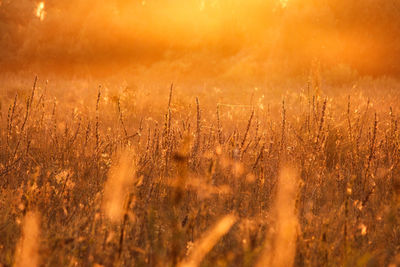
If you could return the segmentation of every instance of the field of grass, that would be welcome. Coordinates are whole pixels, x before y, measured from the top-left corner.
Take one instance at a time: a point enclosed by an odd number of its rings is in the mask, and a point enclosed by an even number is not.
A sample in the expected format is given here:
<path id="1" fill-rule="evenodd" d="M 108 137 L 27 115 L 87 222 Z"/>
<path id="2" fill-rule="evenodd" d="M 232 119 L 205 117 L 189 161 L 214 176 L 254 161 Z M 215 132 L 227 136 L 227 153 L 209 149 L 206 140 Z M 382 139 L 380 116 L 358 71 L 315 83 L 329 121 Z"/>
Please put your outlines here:
<path id="1" fill-rule="evenodd" d="M 291 86 L 286 89 L 264 87 L 250 88 L 213 87 L 191 90 L 178 85 L 162 86 L 100 85 L 47 82 L 41 78 L 13 86 L 4 84 L 0 89 L 0 266 L 152 266 L 384 266 L 400 264 L 400 174 L 399 83 L 366 80 L 343 86 L 319 86 L 313 82 Z"/>

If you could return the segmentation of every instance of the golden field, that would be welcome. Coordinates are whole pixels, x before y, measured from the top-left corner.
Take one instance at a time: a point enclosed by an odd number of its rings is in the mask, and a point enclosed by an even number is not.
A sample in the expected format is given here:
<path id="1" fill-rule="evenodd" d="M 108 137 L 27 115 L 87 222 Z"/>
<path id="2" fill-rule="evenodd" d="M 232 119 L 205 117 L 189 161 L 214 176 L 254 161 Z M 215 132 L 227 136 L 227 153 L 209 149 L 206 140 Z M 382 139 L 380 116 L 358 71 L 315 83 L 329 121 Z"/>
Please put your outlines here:
<path id="1" fill-rule="evenodd" d="M 53 87 L 52 82 L 36 78 L 18 85 L 22 88 L 6 90 L 1 99 L 1 122 L 0 261 L 5 267 L 29 259 L 35 259 L 35 266 L 266 266 L 310 266 L 331 265 L 354 266 L 380 266 L 398 263 L 400 171 L 397 82 L 389 80 L 361 80 L 351 86 L 350 91 L 342 88 L 319 88 L 314 80 L 282 93 L 282 89 L 262 88 L 235 91 L 222 88 L 211 88 L 207 91 L 173 85 L 149 89 L 126 85 L 122 86 L 78 84 L 65 83 L 70 89 Z"/>

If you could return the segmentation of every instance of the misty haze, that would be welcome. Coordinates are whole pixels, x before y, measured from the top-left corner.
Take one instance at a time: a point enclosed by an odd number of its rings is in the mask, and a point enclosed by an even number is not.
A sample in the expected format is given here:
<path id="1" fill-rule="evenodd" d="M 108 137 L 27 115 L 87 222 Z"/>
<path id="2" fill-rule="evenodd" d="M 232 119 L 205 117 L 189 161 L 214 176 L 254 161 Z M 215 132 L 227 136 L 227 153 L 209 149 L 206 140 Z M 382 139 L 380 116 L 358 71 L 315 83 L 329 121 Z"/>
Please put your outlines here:
<path id="1" fill-rule="evenodd" d="M 393 0 L 112 0 L 105 1 L 85 0 L 0 0 L 0 266 L 105 266 L 400 266 L 400 115 L 400 2 Z"/>

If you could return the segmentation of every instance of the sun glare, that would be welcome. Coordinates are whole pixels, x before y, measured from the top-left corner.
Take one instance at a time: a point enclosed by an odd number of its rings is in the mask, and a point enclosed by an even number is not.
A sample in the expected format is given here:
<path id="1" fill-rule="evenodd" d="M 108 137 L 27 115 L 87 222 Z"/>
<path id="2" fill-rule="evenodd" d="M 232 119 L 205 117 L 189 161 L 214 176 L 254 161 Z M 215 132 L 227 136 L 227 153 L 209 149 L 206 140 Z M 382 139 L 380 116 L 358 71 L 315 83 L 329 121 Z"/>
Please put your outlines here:
<path id="1" fill-rule="evenodd" d="M 39 2 L 41 3 L 38 3 L 36 10 L 36 16 L 42 21 L 44 20 L 45 14 L 45 9 L 44 11 L 45 6 L 44 2 Z"/>
<path id="2" fill-rule="evenodd" d="M 288 0 L 280 0 L 280 3 L 283 8 L 285 8 L 287 6 L 288 2 Z"/>

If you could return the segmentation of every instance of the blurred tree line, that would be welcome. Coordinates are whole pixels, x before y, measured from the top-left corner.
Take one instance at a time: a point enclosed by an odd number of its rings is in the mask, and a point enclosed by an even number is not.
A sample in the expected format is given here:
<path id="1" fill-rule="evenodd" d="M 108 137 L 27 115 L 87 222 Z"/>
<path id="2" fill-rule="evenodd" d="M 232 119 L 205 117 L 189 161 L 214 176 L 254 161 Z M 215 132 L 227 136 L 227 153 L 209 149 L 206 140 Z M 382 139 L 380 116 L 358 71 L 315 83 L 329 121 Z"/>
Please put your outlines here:
<path id="1" fill-rule="evenodd" d="M 184 54 L 208 53 L 212 57 L 228 57 L 236 55 L 245 48 L 248 53 L 255 53 L 254 58 L 261 61 L 270 60 L 288 62 L 294 70 L 301 68 L 317 58 L 322 64 L 345 64 L 362 74 L 377 75 L 383 74 L 394 75 L 400 74 L 400 0 L 289 0 L 285 6 L 278 0 L 188 0 L 184 1 L 160 0 L 110 0 L 106 1 L 84 0 L 46 0 L 44 9 L 45 15 L 43 21 L 35 14 L 39 2 L 31 0 L 0 0 L 0 67 L 4 70 L 27 68 L 33 65 L 46 66 L 84 64 L 88 65 L 129 64 L 133 62 L 143 62 L 150 63 L 170 57 L 177 59 Z"/>

